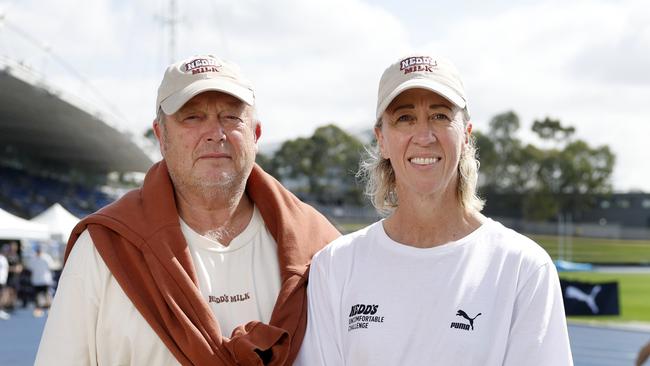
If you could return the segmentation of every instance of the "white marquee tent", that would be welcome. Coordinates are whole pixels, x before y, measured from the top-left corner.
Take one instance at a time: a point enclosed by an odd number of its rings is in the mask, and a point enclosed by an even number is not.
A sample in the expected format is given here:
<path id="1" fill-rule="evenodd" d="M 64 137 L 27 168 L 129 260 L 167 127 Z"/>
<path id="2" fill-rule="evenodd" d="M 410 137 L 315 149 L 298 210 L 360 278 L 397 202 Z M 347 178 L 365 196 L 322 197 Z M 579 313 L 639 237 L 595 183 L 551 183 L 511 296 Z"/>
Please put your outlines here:
<path id="1" fill-rule="evenodd" d="M 33 240 L 45 240 L 50 239 L 51 234 L 47 226 L 42 224 L 35 223 L 21 218 L 1 209 L 0 210 L 0 239 L 13 239 L 20 240 L 24 239 Z"/>
<path id="2" fill-rule="evenodd" d="M 45 225 L 48 227 L 53 239 L 55 239 L 66 242 L 74 226 L 79 222 L 79 218 L 78 218 L 69 212 L 62 206 L 58 203 L 56 203 L 32 219 L 31 222 Z"/>

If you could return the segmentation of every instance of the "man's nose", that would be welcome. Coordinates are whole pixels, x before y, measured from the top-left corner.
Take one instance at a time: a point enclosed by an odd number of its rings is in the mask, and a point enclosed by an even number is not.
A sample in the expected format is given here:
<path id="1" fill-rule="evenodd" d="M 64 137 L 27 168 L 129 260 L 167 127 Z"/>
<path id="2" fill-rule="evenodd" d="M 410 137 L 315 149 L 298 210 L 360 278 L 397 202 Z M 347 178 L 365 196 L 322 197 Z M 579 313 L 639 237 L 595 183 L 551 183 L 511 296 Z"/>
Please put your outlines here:
<path id="1" fill-rule="evenodd" d="M 214 141 L 218 142 L 226 140 L 226 136 L 224 128 L 222 123 L 217 115 L 208 115 L 206 123 L 206 137 L 208 141 Z"/>

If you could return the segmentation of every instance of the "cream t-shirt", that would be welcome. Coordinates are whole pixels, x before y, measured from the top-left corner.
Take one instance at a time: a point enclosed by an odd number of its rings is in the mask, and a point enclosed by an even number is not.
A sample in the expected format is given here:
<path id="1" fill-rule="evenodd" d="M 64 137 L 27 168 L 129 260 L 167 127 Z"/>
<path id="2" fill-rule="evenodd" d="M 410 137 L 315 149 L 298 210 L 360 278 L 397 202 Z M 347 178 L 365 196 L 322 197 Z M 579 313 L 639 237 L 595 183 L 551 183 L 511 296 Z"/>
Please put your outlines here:
<path id="1" fill-rule="evenodd" d="M 218 319 L 223 335 L 229 336 L 236 326 L 255 320 L 268 323 L 280 288 L 280 276 L 276 242 L 266 228 L 259 212 L 256 207 L 251 221 L 244 231 L 234 238 L 227 247 L 196 232 L 181 220 L 181 229 L 188 243 L 198 278 L 200 291 Z"/>
<path id="2" fill-rule="evenodd" d="M 34 365 L 179 365 L 177 361 L 125 294 L 96 250 L 88 231 L 84 231 L 77 241 L 65 265 L 47 321 Z M 280 289 L 280 278 L 276 243 L 266 228 L 259 212 L 256 208 L 252 218 L 247 228 L 226 247 L 198 234 L 181 221 L 181 229 L 188 243 L 198 278 L 200 291 L 208 302 L 220 323 L 222 334 L 227 337 L 235 326 L 254 320 L 268 321 Z"/>

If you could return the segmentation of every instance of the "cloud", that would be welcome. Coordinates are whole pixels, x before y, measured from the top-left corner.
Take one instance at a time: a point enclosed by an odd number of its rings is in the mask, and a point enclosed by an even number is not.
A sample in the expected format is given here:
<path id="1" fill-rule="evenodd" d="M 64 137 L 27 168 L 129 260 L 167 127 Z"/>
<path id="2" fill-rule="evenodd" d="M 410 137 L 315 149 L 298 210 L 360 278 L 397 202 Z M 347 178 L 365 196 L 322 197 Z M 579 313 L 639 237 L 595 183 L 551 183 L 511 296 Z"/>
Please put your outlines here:
<path id="1" fill-rule="evenodd" d="M 535 119 L 550 115 L 577 127 L 577 135 L 593 144 L 608 143 L 619 157 L 615 174 L 617 188 L 644 187 L 650 191 L 650 177 L 635 170 L 635 161 L 650 160 L 650 153 L 639 136 L 649 136 L 650 73 L 645 70 L 650 62 L 650 17 L 644 0 L 546 1 L 498 2 L 485 10 L 465 12 L 458 6 L 442 9 L 420 4 L 421 11 L 388 11 L 375 3 L 358 0 L 306 1 L 292 0 L 178 1 L 176 57 L 209 52 L 237 62 L 256 86 L 259 115 L 263 122 L 262 144 L 310 134 L 316 127 L 331 122 L 355 130 L 372 125 L 378 80 L 384 68 L 409 49 L 428 50 L 448 56 L 458 65 L 464 79 L 476 128 L 482 130 L 493 115 L 512 108 L 521 116 L 525 131 Z M 18 55 L 46 75 L 47 80 L 84 97 L 101 94 L 93 99 L 103 108 L 111 108 L 101 100 L 108 100 L 127 118 L 123 125 L 139 134 L 151 125 L 156 89 L 169 58 L 168 30 L 162 28 L 168 2 L 156 0 L 113 1 L 62 0 L 56 3 L 31 0 L 0 2 L 0 9 L 5 9 L 8 20 L 47 46 L 91 84 L 85 87 L 51 57 L 33 51 L 35 47 L 6 29 L 0 28 L 0 52 Z M 521 131 L 525 138 L 532 138 L 529 132 Z"/>
<path id="2" fill-rule="evenodd" d="M 545 2 L 516 6 L 487 18 L 475 15 L 463 18 L 448 27 L 448 36 L 427 45 L 431 50 L 440 50 L 455 60 L 464 77 L 477 130 L 485 130 L 489 119 L 498 113 L 512 109 L 522 117 L 522 136 L 530 142 L 534 138 L 528 130 L 533 120 L 551 116 L 558 118 L 563 122 L 577 127 L 577 136 L 594 145 L 608 144 L 618 157 L 614 175 L 615 187 L 620 190 L 644 187 L 650 189 L 648 172 L 639 172 L 638 161 L 650 161 L 650 150 L 645 149 L 645 136 L 650 136 L 650 108 L 646 105 L 650 96 L 650 75 L 646 70 L 650 60 L 650 16 L 643 1 L 573 1 L 567 2 L 545 1 Z"/>
<path id="3" fill-rule="evenodd" d="M 189 7 L 188 14 L 182 15 L 197 20 L 182 27 L 181 39 L 192 39 L 192 50 L 225 50 L 224 55 L 238 62 L 256 86 L 259 113 L 264 124 L 263 142 L 309 134 L 319 125 L 335 120 L 343 126 L 361 122 L 371 124 L 377 82 L 383 65 L 388 63 L 408 46 L 406 31 L 397 19 L 382 9 L 359 1 L 336 0 L 328 2 L 285 0 L 274 2 L 255 1 L 223 2 L 202 8 L 210 17 L 200 17 Z"/>
<path id="4" fill-rule="evenodd" d="M 647 14 L 647 18 L 631 17 L 622 20 L 628 20 L 621 29 L 613 30 L 608 37 L 596 37 L 592 44 L 582 50 L 569 66 L 569 71 L 578 78 L 588 81 L 590 80 L 617 86 L 650 86 L 650 74 L 647 69 L 650 64 L 650 12 L 646 12 L 640 14 Z"/>
<path id="5" fill-rule="evenodd" d="M 345 124 L 371 120 L 376 84 L 383 67 L 408 46 L 406 30 L 395 17 L 382 9 L 360 1 L 335 0 L 327 2 L 288 0 L 270 2 L 262 1 L 206 1 L 190 0 L 179 3 L 177 31 L 176 54 L 184 56 L 208 52 L 236 61 L 256 85 L 260 114 L 265 124 L 265 139 L 274 140 L 311 132 L 318 125 L 332 120 Z M 23 24 L 29 33 L 52 45 L 52 49 L 95 85 L 91 89 L 100 90 L 103 97 L 97 99 L 109 99 L 129 116 L 133 116 L 136 124 L 143 128 L 149 124 L 150 105 L 167 60 L 163 50 L 169 51 L 161 23 L 166 16 L 165 9 L 151 0 L 142 0 L 131 2 L 94 1 L 92 6 L 82 0 L 65 0 L 49 7 L 36 6 L 36 2 L 19 3 L 12 17 L 17 24 Z M 67 87 L 75 84 L 61 67 L 49 61 L 50 79 Z M 114 78 L 117 82 L 105 83 L 107 78 Z"/>

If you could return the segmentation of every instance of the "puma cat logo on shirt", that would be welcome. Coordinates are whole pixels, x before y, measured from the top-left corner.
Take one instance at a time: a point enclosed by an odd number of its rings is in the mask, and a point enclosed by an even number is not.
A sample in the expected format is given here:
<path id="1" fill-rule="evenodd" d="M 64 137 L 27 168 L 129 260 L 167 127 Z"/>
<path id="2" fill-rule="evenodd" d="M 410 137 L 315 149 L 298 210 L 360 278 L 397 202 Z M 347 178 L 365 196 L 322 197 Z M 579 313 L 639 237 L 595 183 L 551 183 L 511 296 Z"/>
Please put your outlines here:
<path id="1" fill-rule="evenodd" d="M 469 321 L 469 324 L 464 323 L 452 322 L 449 328 L 453 328 L 467 330 L 474 330 L 474 320 L 479 316 L 483 314 L 479 312 L 476 316 L 472 317 L 471 317 L 464 311 L 459 309 L 456 314 L 456 316 L 460 316 L 464 318 L 468 321 Z"/>

